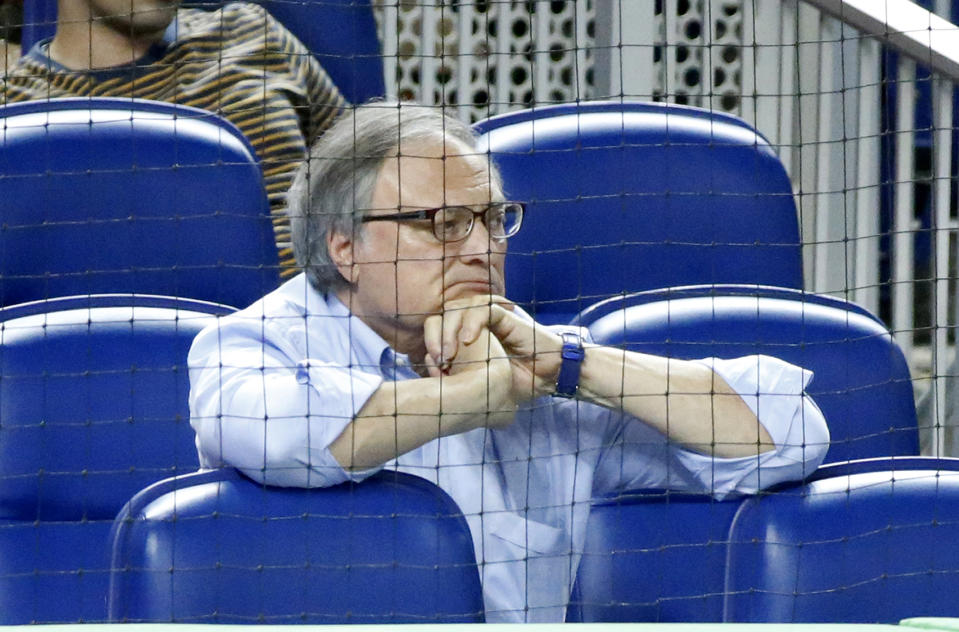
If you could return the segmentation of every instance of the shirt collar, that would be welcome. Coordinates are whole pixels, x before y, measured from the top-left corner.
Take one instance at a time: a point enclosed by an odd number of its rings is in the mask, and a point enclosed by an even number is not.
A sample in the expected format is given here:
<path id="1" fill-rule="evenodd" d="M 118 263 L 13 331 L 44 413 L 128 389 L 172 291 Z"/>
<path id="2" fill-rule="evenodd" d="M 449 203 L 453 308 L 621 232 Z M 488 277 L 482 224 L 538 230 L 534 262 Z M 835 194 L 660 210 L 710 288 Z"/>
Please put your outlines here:
<path id="1" fill-rule="evenodd" d="M 377 367 L 384 378 L 391 381 L 420 377 L 412 368 L 412 364 L 408 356 L 392 349 L 386 341 L 363 321 L 351 312 L 348 307 L 331 292 L 321 293 L 314 290 L 309 285 L 305 274 L 301 274 L 305 287 L 307 314 L 328 314 L 347 329 L 350 341 L 352 361 L 360 366 Z"/>

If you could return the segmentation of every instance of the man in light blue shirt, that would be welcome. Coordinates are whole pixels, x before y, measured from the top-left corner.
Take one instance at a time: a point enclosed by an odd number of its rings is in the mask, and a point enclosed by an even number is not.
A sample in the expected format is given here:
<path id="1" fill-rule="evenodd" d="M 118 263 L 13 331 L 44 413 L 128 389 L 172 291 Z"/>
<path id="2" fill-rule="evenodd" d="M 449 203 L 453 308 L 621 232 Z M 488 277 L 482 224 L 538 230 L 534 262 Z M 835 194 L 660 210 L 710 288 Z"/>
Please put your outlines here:
<path id="1" fill-rule="evenodd" d="M 634 487 L 705 491 L 715 495 L 746 494 L 811 473 L 825 457 L 829 435 L 820 411 L 804 392 L 810 373 L 769 356 L 681 361 L 591 345 L 579 330 L 542 327 L 503 296 L 506 241 L 522 227 L 523 204 L 505 200 L 497 171 L 486 155 L 477 153 L 470 128 L 427 107 L 384 103 L 361 106 L 325 132 L 296 176 L 289 198 L 295 253 L 303 273 L 263 299 L 199 334 L 190 353 L 192 422 L 203 467 L 234 466 L 255 480 L 271 485 L 320 487 L 363 478 L 389 466 L 433 480 L 456 500 L 470 526 L 482 581 L 487 621 L 562 621 L 584 541 L 590 498 Z"/>

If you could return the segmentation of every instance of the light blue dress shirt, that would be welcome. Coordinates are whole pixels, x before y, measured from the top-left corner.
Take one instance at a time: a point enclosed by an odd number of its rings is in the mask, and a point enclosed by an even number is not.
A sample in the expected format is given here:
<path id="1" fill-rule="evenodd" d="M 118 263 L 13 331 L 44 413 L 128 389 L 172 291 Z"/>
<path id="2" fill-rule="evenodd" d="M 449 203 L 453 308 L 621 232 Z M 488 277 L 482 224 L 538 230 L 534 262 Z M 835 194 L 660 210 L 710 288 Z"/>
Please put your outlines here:
<path id="1" fill-rule="evenodd" d="M 487 621 L 562 622 L 581 554 L 591 498 L 630 488 L 660 488 L 709 492 L 719 499 L 731 494 L 749 494 L 783 481 L 800 479 L 818 467 L 828 449 L 828 430 L 819 409 L 803 391 L 812 373 L 769 356 L 750 356 L 733 360 L 704 359 L 750 406 L 775 441 L 776 449 L 753 457 L 722 459 L 682 449 L 642 422 L 584 402 L 545 397 L 521 407 L 512 426 L 501 430 L 480 429 L 432 441 L 386 465 L 428 479 L 443 488 L 457 503 L 469 522 L 483 586 Z M 191 420 L 202 467 L 234 466 L 258 482 L 281 486 L 320 487 L 366 478 L 377 470 L 346 472 L 327 450 L 384 380 L 418 379 L 405 356 L 399 354 L 333 296 L 317 293 L 301 274 L 248 308 L 223 318 L 197 336 L 189 355 Z"/>

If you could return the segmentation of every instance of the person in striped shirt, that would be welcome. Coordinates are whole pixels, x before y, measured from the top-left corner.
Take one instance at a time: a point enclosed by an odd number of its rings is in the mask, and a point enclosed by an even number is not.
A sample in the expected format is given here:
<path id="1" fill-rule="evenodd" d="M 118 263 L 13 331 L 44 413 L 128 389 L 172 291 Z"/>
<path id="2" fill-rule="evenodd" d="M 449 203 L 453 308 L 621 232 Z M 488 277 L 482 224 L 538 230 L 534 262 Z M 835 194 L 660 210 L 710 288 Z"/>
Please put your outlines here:
<path id="1" fill-rule="evenodd" d="M 0 80 L 1 103 L 74 96 L 143 98 L 193 106 L 214 112 L 235 124 L 249 139 L 261 163 L 275 229 L 282 276 L 290 276 L 295 270 L 285 210 L 285 195 L 297 167 L 306 156 L 307 148 L 331 123 L 347 104 L 323 68 L 300 41 L 261 7 L 247 2 L 232 2 L 215 11 L 181 7 L 179 0 L 59 0 L 56 36 L 39 42 Z"/>

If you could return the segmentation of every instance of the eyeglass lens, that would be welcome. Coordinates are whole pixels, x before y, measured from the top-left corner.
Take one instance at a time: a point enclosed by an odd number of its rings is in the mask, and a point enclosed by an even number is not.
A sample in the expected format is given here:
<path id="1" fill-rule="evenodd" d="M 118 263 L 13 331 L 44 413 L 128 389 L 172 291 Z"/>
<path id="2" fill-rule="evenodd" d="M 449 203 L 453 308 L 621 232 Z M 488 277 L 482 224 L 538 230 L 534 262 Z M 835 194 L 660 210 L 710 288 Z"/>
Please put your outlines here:
<path id="1" fill-rule="evenodd" d="M 521 218 L 521 206 L 514 203 L 497 203 L 491 205 L 480 214 L 467 207 L 454 206 L 448 207 L 436 213 L 433 217 L 433 227 L 436 237 L 442 241 L 455 241 L 464 239 L 470 234 L 476 215 L 481 215 L 491 238 L 500 239 L 509 237 L 517 232 Z"/>

